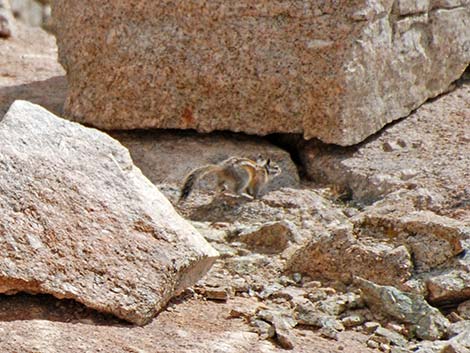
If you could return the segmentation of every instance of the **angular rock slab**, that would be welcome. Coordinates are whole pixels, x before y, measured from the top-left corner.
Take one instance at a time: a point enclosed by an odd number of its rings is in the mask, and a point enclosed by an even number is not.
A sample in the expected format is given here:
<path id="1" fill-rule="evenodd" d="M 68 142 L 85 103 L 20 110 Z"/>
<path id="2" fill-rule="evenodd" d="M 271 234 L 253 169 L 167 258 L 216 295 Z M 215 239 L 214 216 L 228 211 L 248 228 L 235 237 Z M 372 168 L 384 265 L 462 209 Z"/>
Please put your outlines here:
<path id="1" fill-rule="evenodd" d="M 440 312 L 437 308 L 431 306 L 425 301 L 423 297 L 415 294 L 403 292 L 391 286 L 381 286 L 361 278 L 355 278 L 354 283 L 362 292 L 362 296 L 368 306 L 375 310 L 393 318 L 403 323 L 411 325 L 412 330 L 418 338 L 429 340 L 434 340 L 442 338 L 445 334 L 450 323 Z"/>
<path id="2" fill-rule="evenodd" d="M 359 215 L 354 223 L 356 232 L 363 237 L 369 236 L 374 238 L 383 239 L 398 246 L 403 244 L 413 255 L 413 261 L 416 272 L 425 272 L 444 265 L 458 255 L 463 253 L 470 237 L 470 228 L 463 223 L 451 218 L 440 216 L 430 211 L 414 211 L 410 209 L 405 213 L 399 215 L 399 212 L 384 214 L 380 214 L 380 209 L 374 205 L 369 207 L 370 211 L 366 211 L 361 215 Z"/>
<path id="3" fill-rule="evenodd" d="M 388 0 L 343 2 L 287 1 L 267 1 L 254 4 L 251 0 L 243 0 L 228 6 L 224 0 L 177 2 L 140 0 L 136 2 L 88 0 L 84 2 L 54 0 L 51 5 L 58 40 L 60 60 L 68 73 L 70 87 L 65 110 L 73 119 L 107 129 L 164 128 L 195 129 L 201 132 L 228 130 L 263 135 L 276 132 L 301 133 L 306 138 L 316 137 L 327 143 L 350 145 L 360 142 L 391 121 L 405 116 L 428 99 L 445 91 L 451 82 L 459 77 L 470 62 L 470 5 L 467 0 L 447 1 L 392 1 Z"/>
<path id="4" fill-rule="evenodd" d="M 464 220 L 470 220 L 470 189 L 469 185 L 470 145 L 470 76 L 466 73 L 465 78 L 461 80 L 455 90 L 425 104 L 407 118 L 392 125 L 364 143 L 353 148 L 341 148 L 312 141 L 303 146 L 299 151 L 307 176 L 319 182 L 335 184 L 349 190 L 353 199 L 361 203 L 370 204 L 400 189 L 408 189 L 413 196 L 413 203 L 421 209 L 429 209 L 437 213 Z"/>
<path id="5" fill-rule="evenodd" d="M 304 273 L 310 276 L 336 280 L 349 284 L 355 276 L 360 276 L 380 284 L 393 285 L 399 286 L 411 277 L 413 268 L 412 258 L 406 247 L 384 242 L 378 242 L 367 239 L 356 238 L 349 228 L 344 227 L 338 229 L 327 236 L 309 241 L 292 254 L 287 265 L 287 271 Z"/>
<path id="6" fill-rule="evenodd" d="M 107 312 L 137 324 L 146 324 L 157 314 L 173 295 L 197 281 L 210 267 L 218 254 L 193 228 L 177 214 L 169 203 L 133 164 L 127 150 L 107 135 L 58 118 L 40 107 L 24 101 L 16 101 L 0 122 L 0 250 L 2 254 L 0 261 L 0 293 L 11 293 L 22 291 L 34 293 L 48 293 L 60 298 L 70 298 L 100 311 Z"/>

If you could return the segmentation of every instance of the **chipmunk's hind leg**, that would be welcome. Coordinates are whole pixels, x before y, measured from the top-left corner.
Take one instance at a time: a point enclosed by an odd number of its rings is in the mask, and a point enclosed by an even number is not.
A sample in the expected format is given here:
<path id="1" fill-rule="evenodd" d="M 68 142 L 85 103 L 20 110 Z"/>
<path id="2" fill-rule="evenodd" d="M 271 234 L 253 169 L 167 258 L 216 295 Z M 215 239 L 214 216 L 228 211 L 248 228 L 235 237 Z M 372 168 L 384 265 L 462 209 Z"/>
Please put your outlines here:
<path id="1" fill-rule="evenodd" d="M 254 198 L 250 192 L 249 191 L 249 180 L 243 180 L 245 181 L 240 181 L 236 186 L 236 191 L 235 189 L 236 194 L 247 198 L 249 199 L 253 199 Z"/>
<path id="2" fill-rule="evenodd" d="M 247 191 L 248 193 L 251 197 L 257 199 L 260 194 L 262 187 L 263 186 L 258 183 L 256 183 L 248 186 Z"/>

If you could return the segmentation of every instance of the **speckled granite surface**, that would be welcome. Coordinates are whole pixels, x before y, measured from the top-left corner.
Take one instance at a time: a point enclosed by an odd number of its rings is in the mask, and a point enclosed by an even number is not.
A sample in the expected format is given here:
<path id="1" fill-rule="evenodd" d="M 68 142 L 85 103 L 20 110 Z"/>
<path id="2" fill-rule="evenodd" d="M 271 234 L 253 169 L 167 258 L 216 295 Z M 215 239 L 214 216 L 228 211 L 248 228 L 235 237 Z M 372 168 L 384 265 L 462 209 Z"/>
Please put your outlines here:
<path id="1" fill-rule="evenodd" d="M 176 1 L 122 0 L 108 1 L 86 0 L 78 2 L 69 0 L 53 0 L 53 14 L 58 40 L 60 60 L 67 70 L 70 85 L 65 112 L 75 120 L 107 129 L 162 128 L 189 128 L 201 131 L 228 130 L 263 135 L 275 132 L 301 133 L 307 138 L 317 137 L 326 142 L 347 145 L 359 142 L 392 120 L 405 116 L 427 99 L 443 92 L 451 82 L 458 78 L 470 61 L 470 5 L 468 0 L 427 1 L 387 0 L 322 1 L 290 0 L 264 1 L 240 0 Z"/>

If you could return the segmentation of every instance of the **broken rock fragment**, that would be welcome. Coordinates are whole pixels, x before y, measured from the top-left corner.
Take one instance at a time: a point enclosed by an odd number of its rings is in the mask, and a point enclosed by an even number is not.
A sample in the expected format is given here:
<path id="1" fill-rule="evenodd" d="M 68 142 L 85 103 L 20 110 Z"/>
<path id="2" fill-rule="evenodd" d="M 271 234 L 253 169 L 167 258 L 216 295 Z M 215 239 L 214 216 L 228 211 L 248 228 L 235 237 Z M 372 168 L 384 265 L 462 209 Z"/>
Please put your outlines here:
<path id="1" fill-rule="evenodd" d="M 0 261 L 0 293 L 26 292 L 51 294 L 58 298 L 70 298 L 97 310 L 110 313 L 137 324 L 147 324 L 176 293 L 193 284 L 210 268 L 218 254 L 199 234 L 195 229 L 178 215 L 170 204 L 133 164 L 127 150 L 107 135 L 58 118 L 40 107 L 24 101 L 16 101 L 0 122 L 0 250 L 2 254 Z"/>
<path id="2" fill-rule="evenodd" d="M 295 226 L 289 222 L 285 221 L 280 221 L 278 222 L 270 222 L 257 226 L 250 227 L 241 231 L 236 237 L 236 239 L 244 243 L 251 249 L 257 252 L 271 254 L 280 253 L 288 247 L 291 242 L 295 242 L 296 234 Z"/>
<path id="3" fill-rule="evenodd" d="M 11 36 L 12 34 L 12 28 L 14 19 L 11 11 L 11 7 L 8 0 L 0 0 L 0 39 L 3 38 L 7 38 Z"/>
<path id="4" fill-rule="evenodd" d="M 453 302 L 457 303 L 470 298 L 470 271 L 464 267 L 462 268 L 452 268 L 443 270 L 436 274 L 430 274 L 426 279 L 426 286 L 429 293 L 428 297 L 429 301 L 436 304 Z"/>
<path id="5" fill-rule="evenodd" d="M 355 229 L 363 236 L 369 236 L 391 242 L 400 245 L 405 245 L 413 254 L 413 262 L 418 272 L 428 271 L 445 263 L 464 251 L 465 242 L 470 238 L 470 227 L 465 226 L 462 222 L 446 217 L 440 216 L 431 211 L 407 211 L 403 210 L 401 214 L 394 213 L 366 212 L 357 219 L 355 223 Z M 373 210 L 374 206 L 368 207 Z"/>
<path id="6" fill-rule="evenodd" d="M 369 307 L 402 323 L 411 325 L 411 330 L 418 338 L 428 340 L 436 340 L 441 338 L 445 335 L 450 324 L 448 320 L 440 313 L 438 309 L 429 305 L 422 296 L 403 292 L 391 286 L 382 286 L 360 278 L 355 278 L 354 283 L 362 292 L 363 298 Z"/>
<path id="7" fill-rule="evenodd" d="M 325 278 L 350 283 L 354 276 L 360 276 L 381 284 L 399 285 L 410 278 L 413 267 L 410 254 L 404 246 L 397 246 L 383 242 L 378 242 L 367 239 L 356 238 L 349 228 L 345 227 L 336 230 L 330 235 L 315 239 L 302 246 L 290 258 L 287 267 L 288 271 L 304 273 L 314 277 Z"/>

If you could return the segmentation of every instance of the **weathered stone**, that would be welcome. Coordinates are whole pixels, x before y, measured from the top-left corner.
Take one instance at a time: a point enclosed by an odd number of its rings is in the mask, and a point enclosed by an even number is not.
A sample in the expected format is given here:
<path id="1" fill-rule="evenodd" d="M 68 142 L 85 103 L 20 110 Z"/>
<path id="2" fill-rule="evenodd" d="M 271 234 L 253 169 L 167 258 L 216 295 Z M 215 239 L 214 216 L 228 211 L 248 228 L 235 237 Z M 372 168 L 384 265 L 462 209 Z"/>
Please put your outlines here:
<path id="1" fill-rule="evenodd" d="M 447 332 L 448 337 L 453 337 L 459 335 L 464 332 L 469 332 L 470 330 L 470 321 L 468 320 L 462 320 L 457 322 L 451 323 L 451 324 L 448 329 Z"/>
<path id="2" fill-rule="evenodd" d="M 470 300 L 466 300 L 468 301 L 463 302 L 458 306 L 457 311 L 461 318 L 465 320 L 470 320 Z"/>
<path id="3" fill-rule="evenodd" d="M 391 347 L 391 349 L 390 353 L 413 353 L 412 351 L 406 348 L 402 347 Z"/>
<path id="4" fill-rule="evenodd" d="M 356 309 L 364 307 L 364 303 L 361 297 L 354 293 L 347 293 L 341 294 L 331 295 L 324 300 L 318 301 L 315 305 L 319 310 L 327 314 L 334 316 L 338 316 L 348 310 Z"/>
<path id="5" fill-rule="evenodd" d="M 54 37 L 41 29 L 29 27 L 15 20 L 13 35 L 7 40 L 0 40 L 0 65 L 1 69 L 0 82 L 0 117 L 6 113 L 13 102 L 18 99 L 30 101 L 40 105 L 57 115 L 61 116 L 67 89 L 67 84 L 64 70 L 57 60 L 57 49 Z"/>
<path id="6" fill-rule="evenodd" d="M 464 221 L 470 219 L 470 190 L 468 186 L 468 165 L 470 165 L 470 137 L 468 129 L 470 125 L 470 108 L 468 104 L 470 97 L 470 81 L 465 77 L 459 84 L 455 90 L 424 105 L 406 119 L 399 121 L 355 148 L 341 148 L 312 141 L 300 148 L 300 156 L 308 176 L 316 181 L 335 184 L 350 192 L 353 199 L 358 202 L 370 204 L 390 193 L 399 189 L 407 190 L 413 205 L 418 210 L 429 210 Z M 406 141 L 401 148 L 386 153 L 383 149 L 383 144 L 388 141 L 400 141 Z M 439 13 L 453 13 L 446 10 L 438 10 Z M 417 173 L 409 173 L 411 169 Z"/>
<path id="7" fill-rule="evenodd" d="M 468 348 L 465 347 L 458 343 L 448 343 L 441 349 L 439 353 L 468 353 Z"/>
<path id="8" fill-rule="evenodd" d="M 259 295 L 260 298 L 263 299 L 269 298 L 280 290 L 282 290 L 284 287 L 279 283 L 274 283 L 267 285 Z"/>
<path id="9" fill-rule="evenodd" d="M 251 249 L 257 252 L 271 254 L 283 252 L 292 242 L 295 242 L 296 236 L 296 230 L 294 229 L 294 225 L 286 221 L 281 221 L 279 222 L 271 222 L 263 224 L 259 226 L 255 226 L 242 230 L 242 232 L 235 237 L 235 239 L 244 243 Z"/>
<path id="10" fill-rule="evenodd" d="M 324 326 L 319 329 L 318 333 L 322 336 L 329 339 L 338 340 L 338 331 L 330 327 L 326 326 Z"/>
<path id="11" fill-rule="evenodd" d="M 282 288 L 272 293 L 271 296 L 273 298 L 283 298 L 289 301 L 291 301 L 296 302 L 299 298 L 303 301 L 305 294 L 306 296 L 306 292 L 304 289 L 296 287 L 288 286 L 289 287 Z"/>
<path id="12" fill-rule="evenodd" d="M 164 131 L 166 132 L 115 132 L 111 135 L 129 149 L 133 161 L 154 184 L 175 184 L 180 186 L 184 178 L 190 171 L 204 165 L 218 163 L 230 157 L 243 157 L 255 160 L 260 156 L 270 159 L 281 167 L 282 173 L 271 181 L 264 191 L 265 192 L 283 187 L 297 187 L 299 182 L 298 170 L 287 152 L 265 141 L 237 135 L 230 136 L 224 135 L 198 135 L 194 133 Z M 209 187 L 214 185 L 209 183 Z"/>
<path id="13" fill-rule="evenodd" d="M 7 38 L 11 36 L 12 34 L 12 28 L 14 24 L 13 14 L 12 14 L 10 5 L 8 0 L 0 0 L 0 39 L 3 38 Z"/>
<path id="14" fill-rule="evenodd" d="M 235 318 L 243 318 L 249 320 L 255 316 L 257 311 L 258 311 L 260 305 L 257 303 L 253 303 L 255 304 L 248 305 L 238 306 L 231 309 L 230 313 L 230 317 Z"/>
<path id="15" fill-rule="evenodd" d="M 232 293 L 232 288 L 230 287 L 215 287 L 213 288 L 209 287 L 205 287 L 196 291 L 203 295 L 206 299 L 220 301 L 227 301 Z"/>
<path id="16" fill-rule="evenodd" d="M 441 351 L 446 345 L 445 341 L 424 341 L 414 347 L 413 348 L 412 352 L 415 353 L 441 353 Z"/>
<path id="17" fill-rule="evenodd" d="M 349 328 L 359 326 L 364 323 L 365 319 L 363 316 L 359 315 L 350 315 L 341 319 L 342 324 L 346 327 Z"/>
<path id="18" fill-rule="evenodd" d="M 426 285 L 429 293 L 428 298 L 429 301 L 436 304 L 450 302 L 457 302 L 470 299 L 470 271 L 466 268 L 458 268 L 452 269 L 453 268 L 442 271 L 437 274 L 430 274 L 426 279 Z"/>
<path id="19" fill-rule="evenodd" d="M 296 321 L 290 313 L 284 311 L 270 310 L 262 310 L 258 312 L 257 317 L 267 322 L 271 323 L 275 330 L 275 338 L 282 348 L 288 349 L 292 349 L 294 346 L 294 339 L 292 333 L 289 331 L 297 325 Z"/>
<path id="20" fill-rule="evenodd" d="M 369 339 L 366 343 L 369 348 L 378 349 L 379 347 L 379 343 L 373 340 Z"/>
<path id="21" fill-rule="evenodd" d="M 222 0 L 213 0 L 202 4 L 188 3 L 170 4 L 142 0 L 138 3 L 89 1 L 85 2 L 52 1 L 61 61 L 70 76 L 70 89 L 66 105 L 67 114 L 79 121 L 107 129 L 164 128 L 183 128 L 201 131 L 228 130 L 264 135 L 275 132 L 302 133 L 305 138 L 317 137 L 326 142 L 347 145 L 358 143 L 391 121 L 407 115 L 426 100 L 445 91 L 451 82 L 458 79 L 470 61 L 469 41 L 470 33 L 468 6 L 466 2 L 452 8 L 445 8 L 436 3 L 422 11 L 408 6 L 396 7 L 393 1 L 324 3 L 301 2 L 295 6 L 285 2 L 253 4 L 245 0 L 234 6 L 226 6 Z"/>
<path id="22" fill-rule="evenodd" d="M 259 224 L 261 219 L 264 223 L 286 221 L 295 226 L 295 243 L 302 244 L 313 239 L 318 239 L 322 236 L 327 236 L 330 230 L 342 226 L 352 228 L 352 224 L 339 207 L 325 197 L 314 191 L 306 189 L 283 188 L 268 193 L 261 198 L 250 201 L 242 198 L 225 195 L 212 199 L 209 203 L 201 197 L 194 199 L 194 205 L 189 202 L 179 206 L 180 211 L 190 219 L 207 222 L 229 222 L 238 224 L 237 229 L 244 230 L 248 225 Z M 295 246 L 290 246 L 282 255 L 287 258 L 291 250 L 295 251 Z"/>
<path id="23" fill-rule="evenodd" d="M 392 344 L 396 346 L 405 346 L 407 343 L 407 339 L 400 334 L 391 330 L 382 327 L 378 327 L 371 338 L 374 339 L 374 337 L 381 337 L 386 339 L 384 343 L 388 344 Z"/>
<path id="24" fill-rule="evenodd" d="M 199 222 L 193 221 L 191 223 L 206 240 L 212 243 L 224 243 L 227 241 L 227 237 L 230 232 L 230 228 L 227 224 L 227 227 L 213 227 L 210 223 L 206 222 Z"/>
<path id="25" fill-rule="evenodd" d="M 255 318 L 253 318 L 250 322 L 250 323 L 254 330 L 260 337 L 262 339 L 266 339 L 274 337 L 276 332 L 272 324 L 269 323 L 263 320 Z"/>
<path id="26" fill-rule="evenodd" d="M 342 281 L 349 284 L 354 276 L 361 276 L 378 283 L 399 285 L 411 277 L 412 266 L 410 254 L 404 246 L 394 246 L 386 243 L 372 242 L 368 239 L 361 239 L 353 236 L 349 229 L 339 229 L 330 236 L 326 236 L 318 240 L 314 240 L 299 249 L 289 260 L 287 267 L 290 271 L 301 272 L 313 276 Z"/>
<path id="27" fill-rule="evenodd" d="M 381 326 L 380 323 L 371 321 L 364 323 L 364 330 L 365 328 L 366 332 L 371 333 L 375 332 L 376 329 Z"/>
<path id="28" fill-rule="evenodd" d="M 413 254 L 413 262 L 416 270 L 420 272 L 424 272 L 443 264 L 464 251 L 464 242 L 470 238 L 470 227 L 465 226 L 462 222 L 446 217 L 440 216 L 430 211 L 419 211 L 409 212 L 402 214 L 398 212 L 392 213 L 387 209 L 382 214 L 379 207 L 370 206 L 370 211 L 366 211 L 358 217 L 355 223 L 355 231 L 363 236 L 370 236 L 381 239 L 384 239 L 397 245 L 405 245 Z"/>
<path id="29" fill-rule="evenodd" d="M 367 305 L 384 314 L 402 322 L 411 325 L 414 332 L 418 338 L 429 340 L 436 340 L 442 338 L 446 333 L 447 328 L 450 324 L 446 318 L 436 308 L 432 307 L 425 301 L 423 297 L 410 293 L 406 293 L 390 286 L 381 286 L 360 278 L 355 278 L 354 284 L 361 289 L 363 297 Z"/>
<path id="30" fill-rule="evenodd" d="M 243 276 L 253 274 L 257 272 L 257 268 L 261 266 L 267 266 L 272 260 L 268 257 L 257 253 L 249 255 L 236 257 L 227 259 L 225 264 L 226 268 L 233 273 Z"/>
<path id="31" fill-rule="evenodd" d="M 48 293 L 60 298 L 71 298 L 92 308 L 109 313 L 138 324 L 148 323 L 176 293 L 193 284 L 210 268 L 217 254 L 191 225 L 178 216 L 170 204 L 133 164 L 127 151 L 107 135 L 58 118 L 40 107 L 24 101 L 16 101 L 0 122 L 0 175 L 0 218 L 2 259 L 0 263 L 0 293 L 11 293 L 22 291 L 34 293 Z"/>
<path id="32" fill-rule="evenodd" d="M 308 301 L 304 301 L 296 304 L 295 311 L 295 317 L 298 323 L 301 324 L 311 326 L 318 328 L 326 328 L 331 331 L 332 330 L 336 332 L 342 331 L 344 330 L 344 326 L 341 321 L 336 318 L 336 317 L 323 312 L 313 304 Z"/>
<path id="33" fill-rule="evenodd" d="M 460 333 L 456 336 L 451 338 L 446 352 L 445 350 L 444 353 L 450 353 L 454 352 L 450 349 L 454 349 L 456 353 L 467 352 L 470 350 L 470 328 L 467 324 L 467 327 L 463 329 L 461 333 Z"/>

